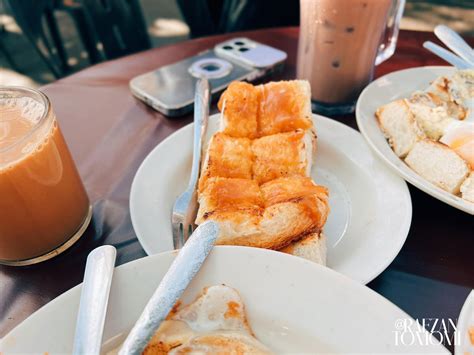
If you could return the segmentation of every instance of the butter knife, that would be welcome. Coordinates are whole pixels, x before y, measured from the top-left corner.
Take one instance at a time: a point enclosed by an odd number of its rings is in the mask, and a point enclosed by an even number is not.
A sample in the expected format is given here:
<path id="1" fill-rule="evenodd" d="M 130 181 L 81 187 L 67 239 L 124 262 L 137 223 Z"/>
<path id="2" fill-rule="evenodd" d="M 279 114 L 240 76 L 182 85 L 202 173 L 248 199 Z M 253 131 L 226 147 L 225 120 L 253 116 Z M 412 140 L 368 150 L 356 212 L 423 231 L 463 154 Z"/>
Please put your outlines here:
<path id="1" fill-rule="evenodd" d="M 219 230 L 218 226 L 215 222 L 209 221 L 198 226 L 197 228 L 179 252 L 140 316 L 126 339 L 119 352 L 119 355 L 136 355 L 141 354 L 156 330 L 165 319 L 184 291 L 201 267 L 213 247 L 218 236 Z"/>

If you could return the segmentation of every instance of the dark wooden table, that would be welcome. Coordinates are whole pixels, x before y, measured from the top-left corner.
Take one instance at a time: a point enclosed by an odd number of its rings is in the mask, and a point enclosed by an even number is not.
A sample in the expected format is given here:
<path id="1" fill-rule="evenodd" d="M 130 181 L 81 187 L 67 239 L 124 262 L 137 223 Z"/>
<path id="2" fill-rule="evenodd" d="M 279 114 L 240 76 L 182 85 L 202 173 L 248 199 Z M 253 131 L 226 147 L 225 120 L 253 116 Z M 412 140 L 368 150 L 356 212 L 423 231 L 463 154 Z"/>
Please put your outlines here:
<path id="1" fill-rule="evenodd" d="M 61 256 L 39 265 L 20 268 L 0 267 L 0 337 L 46 303 L 82 281 L 86 256 L 91 249 L 102 244 L 113 244 L 118 250 L 118 265 L 145 256 L 132 228 L 129 211 L 129 195 L 132 178 L 145 156 L 168 135 L 191 121 L 191 116 L 177 119 L 169 119 L 154 111 L 132 97 L 128 88 L 129 79 L 139 74 L 193 55 L 230 37 L 242 35 L 284 50 L 289 54 L 285 71 L 272 79 L 276 80 L 294 78 L 298 37 L 298 28 L 284 28 L 202 38 L 152 50 L 94 66 L 43 88 L 51 100 L 61 126 L 94 206 L 93 223 L 81 241 Z M 394 262 L 376 279 L 369 286 L 417 319 L 456 320 L 465 299 L 474 285 L 474 218 L 453 208 L 410 186 L 413 205 L 413 221 L 407 241 Z M 398 47 L 395 55 L 376 69 L 377 76 L 405 68 L 430 65 L 446 65 L 421 47 L 425 39 L 436 41 L 432 33 L 401 31 Z M 351 115 L 334 118 L 356 129 L 355 118 Z"/>

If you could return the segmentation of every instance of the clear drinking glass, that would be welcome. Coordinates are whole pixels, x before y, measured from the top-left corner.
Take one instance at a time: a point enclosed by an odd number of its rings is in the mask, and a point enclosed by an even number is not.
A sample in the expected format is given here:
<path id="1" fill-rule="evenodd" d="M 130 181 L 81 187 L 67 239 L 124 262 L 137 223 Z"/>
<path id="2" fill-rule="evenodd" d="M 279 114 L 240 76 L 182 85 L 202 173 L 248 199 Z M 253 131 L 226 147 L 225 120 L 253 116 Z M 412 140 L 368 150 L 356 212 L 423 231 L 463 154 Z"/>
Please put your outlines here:
<path id="1" fill-rule="evenodd" d="M 313 110 L 320 113 L 329 114 L 342 114 L 354 112 L 355 103 L 362 89 L 373 79 L 374 67 L 386 60 L 394 53 L 398 36 L 400 22 L 405 4 L 405 0 L 300 0 L 300 30 L 297 65 L 297 77 L 309 81 L 311 85 Z"/>
<path id="2" fill-rule="evenodd" d="M 53 112 L 50 101 L 43 93 L 31 89 L 15 87 L 0 87 L 0 264 L 13 265 L 29 265 L 54 257 L 72 245 L 84 232 L 91 219 L 92 211 L 88 197 Z"/>

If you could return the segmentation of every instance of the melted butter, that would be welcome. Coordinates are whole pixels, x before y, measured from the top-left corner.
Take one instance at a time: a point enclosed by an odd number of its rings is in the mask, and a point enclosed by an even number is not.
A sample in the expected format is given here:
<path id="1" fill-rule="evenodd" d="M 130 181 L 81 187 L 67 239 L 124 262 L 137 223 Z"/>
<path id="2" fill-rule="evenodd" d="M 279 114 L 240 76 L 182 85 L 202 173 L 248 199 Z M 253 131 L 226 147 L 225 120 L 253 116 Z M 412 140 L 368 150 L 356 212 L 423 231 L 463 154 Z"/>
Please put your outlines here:
<path id="1" fill-rule="evenodd" d="M 241 179 L 216 179 L 213 183 L 208 185 L 208 192 L 214 208 L 222 211 L 249 208 L 257 208 L 264 205 L 263 203 L 257 183 L 253 180 Z"/>
<path id="2" fill-rule="evenodd" d="M 298 129 L 309 129 L 312 125 L 311 118 L 303 116 L 303 107 L 306 102 L 306 98 L 298 96 L 299 90 L 296 83 L 282 82 L 275 82 L 261 86 L 262 92 L 258 116 L 258 123 L 259 135 L 263 136 L 276 133 L 292 131 Z"/>

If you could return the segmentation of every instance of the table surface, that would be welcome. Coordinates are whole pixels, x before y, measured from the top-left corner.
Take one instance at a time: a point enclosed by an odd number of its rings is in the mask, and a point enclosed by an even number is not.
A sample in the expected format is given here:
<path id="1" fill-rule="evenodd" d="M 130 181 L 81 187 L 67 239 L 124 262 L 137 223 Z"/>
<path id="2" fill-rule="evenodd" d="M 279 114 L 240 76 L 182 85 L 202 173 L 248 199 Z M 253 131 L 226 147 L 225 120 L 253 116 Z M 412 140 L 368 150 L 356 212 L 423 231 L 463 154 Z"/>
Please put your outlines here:
<path id="1" fill-rule="evenodd" d="M 39 308 L 65 291 L 81 282 L 87 254 L 97 245 L 112 244 L 118 249 L 117 265 L 146 256 L 136 237 L 131 224 L 129 209 L 129 196 L 131 183 L 137 169 L 147 154 L 167 136 L 192 121 L 190 115 L 181 118 L 169 119 L 133 98 L 128 87 L 129 80 L 137 75 L 193 55 L 226 39 L 242 35 L 281 49 L 288 53 L 288 60 L 284 72 L 273 77 L 274 80 L 294 78 L 298 37 L 298 28 L 280 28 L 202 38 L 151 50 L 94 66 L 44 87 L 44 92 L 50 97 L 59 122 L 78 167 L 94 207 L 93 223 L 80 241 L 66 253 L 40 265 L 19 268 L 0 266 L 0 338 Z M 410 186 L 413 208 L 413 220 L 407 241 L 397 257 L 383 273 L 368 286 L 391 301 L 416 319 L 432 318 L 456 321 L 465 298 L 474 286 L 474 226 L 472 216 L 455 209 Z M 405 68 L 430 65 L 446 65 L 442 61 L 421 47 L 425 40 L 437 41 L 431 33 L 423 32 L 401 31 L 397 50 L 394 56 L 376 69 L 376 77 Z M 350 115 L 334 118 L 356 129 L 355 117 Z"/>

